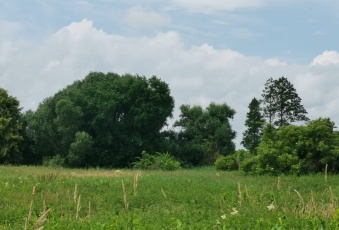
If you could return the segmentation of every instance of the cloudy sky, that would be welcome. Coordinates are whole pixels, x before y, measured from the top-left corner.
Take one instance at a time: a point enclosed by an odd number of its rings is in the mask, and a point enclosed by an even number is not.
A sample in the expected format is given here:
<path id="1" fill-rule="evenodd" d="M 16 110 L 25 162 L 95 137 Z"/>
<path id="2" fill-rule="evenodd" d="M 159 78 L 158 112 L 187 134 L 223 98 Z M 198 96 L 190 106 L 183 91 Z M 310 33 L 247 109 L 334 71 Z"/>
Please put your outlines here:
<path id="1" fill-rule="evenodd" d="M 9 94 L 18 98 L 24 111 L 30 109 L 34 110 L 43 99 L 52 95 L 74 81 L 83 78 L 91 71 L 127 73 L 149 76 L 155 75 L 168 83 L 176 103 L 175 118 L 178 118 L 179 105 L 186 104 L 207 106 L 211 102 L 226 103 L 236 110 L 237 114 L 232 122 L 233 127 L 238 133 L 236 142 L 239 148 L 249 103 L 253 97 L 259 98 L 267 78 L 286 76 L 295 87 L 311 119 L 322 117 L 329 117 L 339 126 L 339 0 L 163 0 L 0 0 L 0 87 L 6 89 Z"/>

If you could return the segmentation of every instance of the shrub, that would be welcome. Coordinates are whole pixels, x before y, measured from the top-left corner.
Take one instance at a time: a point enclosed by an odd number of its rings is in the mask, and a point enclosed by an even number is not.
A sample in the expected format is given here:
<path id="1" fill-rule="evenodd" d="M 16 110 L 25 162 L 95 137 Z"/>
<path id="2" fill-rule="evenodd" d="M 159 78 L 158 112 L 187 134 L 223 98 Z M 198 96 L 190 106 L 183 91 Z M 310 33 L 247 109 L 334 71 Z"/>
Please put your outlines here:
<path id="1" fill-rule="evenodd" d="M 256 170 L 258 166 L 258 158 L 257 156 L 253 156 L 253 157 L 248 158 L 243 161 L 241 165 L 240 169 L 246 173 L 244 174 L 255 174 L 257 170 Z"/>
<path id="2" fill-rule="evenodd" d="M 133 163 L 132 164 L 134 169 L 154 170 L 163 170 L 170 171 L 175 170 L 181 168 L 181 165 L 179 161 L 178 161 L 172 156 L 167 152 L 168 153 L 158 153 L 158 152 L 154 155 L 152 155 L 144 151 L 141 153 L 141 157 L 138 157 L 138 161 Z"/>
<path id="3" fill-rule="evenodd" d="M 239 150 L 238 150 L 233 154 L 225 156 L 219 156 L 214 163 L 217 170 L 229 170 L 229 171 L 233 170 L 237 170 L 239 169 L 241 164 L 244 160 L 253 156 L 250 152 L 246 151 L 246 150 L 241 149 Z"/>
<path id="4" fill-rule="evenodd" d="M 63 167 L 65 162 L 64 158 L 60 155 L 58 154 L 52 157 L 47 157 L 43 158 L 43 164 L 44 166 L 53 167 Z"/>
<path id="5" fill-rule="evenodd" d="M 215 166 L 217 170 L 226 170 L 230 171 L 233 170 L 237 170 L 238 168 L 237 162 L 235 156 L 236 155 L 229 155 L 227 156 L 220 156 L 215 162 Z"/>

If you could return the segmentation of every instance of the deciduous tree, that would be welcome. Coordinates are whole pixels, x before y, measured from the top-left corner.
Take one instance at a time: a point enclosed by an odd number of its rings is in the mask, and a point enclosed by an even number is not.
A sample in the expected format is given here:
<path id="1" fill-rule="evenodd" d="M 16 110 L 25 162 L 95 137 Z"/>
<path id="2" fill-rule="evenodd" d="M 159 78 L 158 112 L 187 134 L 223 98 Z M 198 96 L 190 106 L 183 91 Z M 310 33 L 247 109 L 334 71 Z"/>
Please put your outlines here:
<path id="1" fill-rule="evenodd" d="M 20 115 L 19 101 L 15 98 L 9 95 L 6 90 L 0 88 L 0 163 L 21 163 L 22 157 L 20 150 L 20 144 L 23 140 L 22 131 L 23 125 L 20 121 Z"/>
<path id="2" fill-rule="evenodd" d="M 233 140 L 236 136 L 236 132 L 232 130 L 229 120 L 233 118 L 235 111 L 226 104 L 222 104 L 218 105 L 212 102 L 205 110 L 200 106 L 196 106 L 182 105 L 180 108 L 181 112 L 179 120 L 175 122 L 174 127 L 179 128 L 178 140 L 180 146 L 179 150 L 180 152 L 179 157 L 188 163 L 194 165 L 205 164 L 209 164 L 213 163 L 218 155 L 226 155 L 234 153 L 235 147 Z"/>
<path id="3" fill-rule="evenodd" d="M 167 84 L 154 76 L 149 78 L 142 76 L 125 74 L 121 76 L 114 73 L 108 73 L 92 72 L 81 81 L 77 81 L 54 95 L 53 97 L 45 99 L 34 113 L 29 116 L 29 125 L 28 130 L 35 143 L 33 147 L 35 156 L 48 156 L 52 157 L 58 154 L 66 159 L 66 163 L 73 166 L 84 166 L 86 161 L 87 166 L 121 167 L 127 166 L 139 156 L 143 150 L 151 152 L 155 152 L 161 140 L 160 131 L 166 123 L 167 118 L 171 117 L 174 106 L 174 102 Z M 84 151 L 85 147 L 90 145 L 91 147 L 86 155 Z"/>

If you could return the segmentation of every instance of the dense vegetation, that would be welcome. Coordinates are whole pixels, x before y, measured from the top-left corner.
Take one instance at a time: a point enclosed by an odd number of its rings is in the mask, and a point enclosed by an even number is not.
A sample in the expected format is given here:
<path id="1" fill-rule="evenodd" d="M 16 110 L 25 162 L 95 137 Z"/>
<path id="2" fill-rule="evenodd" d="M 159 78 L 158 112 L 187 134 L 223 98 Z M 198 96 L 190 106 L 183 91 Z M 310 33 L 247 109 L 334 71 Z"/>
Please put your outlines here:
<path id="1" fill-rule="evenodd" d="M 295 88 L 284 76 L 278 79 L 269 78 L 264 87 L 261 99 L 252 98 L 244 125 L 248 128 L 243 134 L 242 143 L 246 150 L 235 150 L 234 139 L 237 135 L 230 124 L 236 112 L 225 103 L 217 104 L 212 101 L 206 109 L 196 105 L 180 105 L 180 118 L 169 128 L 166 121 L 171 118 L 174 107 L 174 101 L 168 85 L 155 76 L 148 78 L 137 75 L 91 72 L 82 81 L 76 81 L 51 97 L 45 99 L 38 107 L 36 111 L 21 112 L 18 101 L 7 93 L 4 89 L 0 89 L 0 164 L 10 164 L 55 165 L 67 167 L 103 167 L 108 168 L 141 167 L 157 168 L 165 162 L 175 168 L 216 164 L 217 169 L 228 170 L 241 169 L 249 174 L 303 174 L 322 171 L 339 172 L 339 133 L 334 131 L 335 123 L 328 118 L 321 118 L 310 121 Z"/>
<path id="2" fill-rule="evenodd" d="M 64 160 L 63 164 L 72 167 L 127 167 L 143 150 L 154 151 L 161 147 L 161 138 L 160 131 L 166 123 L 167 118 L 171 117 L 174 105 L 174 100 L 170 95 L 170 91 L 167 84 L 155 77 L 147 78 L 138 76 L 96 73 L 90 73 L 84 80 L 75 82 L 52 97 L 43 101 L 35 112 L 29 111 L 23 116 L 27 123 L 29 139 L 33 141 L 31 148 L 32 157 L 28 160 L 34 159 L 34 163 L 41 163 L 42 161 L 58 157 Z"/>
<path id="3" fill-rule="evenodd" d="M 217 172 L 212 168 L 203 168 L 168 172 L 158 171 L 106 170 L 98 169 L 66 169 L 35 167 L 8 167 L 0 166 L 0 229 L 60 229 L 64 230 L 73 229 L 141 229 L 149 230 L 168 229 L 294 229 L 339 229 L 339 204 L 338 197 L 339 191 L 338 176 L 332 174 L 325 178 L 323 174 L 296 177 L 283 175 L 279 177 L 263 176 L 244 176 L 239 172 Z"/>

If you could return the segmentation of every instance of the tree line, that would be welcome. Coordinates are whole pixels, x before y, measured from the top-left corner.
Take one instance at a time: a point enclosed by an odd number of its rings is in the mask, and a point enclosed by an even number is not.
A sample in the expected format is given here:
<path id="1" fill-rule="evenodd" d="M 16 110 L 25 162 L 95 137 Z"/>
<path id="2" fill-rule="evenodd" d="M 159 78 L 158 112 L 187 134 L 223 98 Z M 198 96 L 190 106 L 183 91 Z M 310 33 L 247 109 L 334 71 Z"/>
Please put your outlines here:
<path id="1" fill-rule="evenodd" d="M 171 95 L 168 84 L 155 76 L 148 78 L 144 76 L 125 74 L 91 72 L 82 81 L 77 81 L 41 102 L 35 111 L 21 112 L 18 100 L 8 94 L 6 90 L 0 88 L 0 164 L 30 164 L 35 165 L 51 163 L 67 167 L 129 167 L 140 157 L 142 152 L 156 153 L 161 152 L 168 152 L 186 166 L 210 165 L 221 161 L 224 169 L 236 169 L 240 167 L 249 173 L 270 173 L 274 171 L 285 173 L 297 171 L 320 171 L 327 163 L 332 171 L 338 171 L 338 165 L 330 163 L 338 160 L 337 132 L 333 131 L 334 123 L 327 118 L 310 121 L 306 116 L 306 112 L 294 87 L 285 77 L 267 80 L 261 99 L 252 98 L 244 125 L 248 128 L 243 134 L 242 144 L 247 150 L 236 151 L 234 140 L 237 134 L 232 128 L 231 123 L 236 111 L 225 103 L 221 104 L 211 103 L 206 109 L 196 105 L 181 105 L 179 119 L 175 121 L 172 127 L 168 127 L 167 120 L 173 117 L 174 99 Z M 306 126 L 293 126 L 294 121 L 307 121 Z M 320 135 L 318 131 L 322 126 L 329 127 Z M 246 157 L 239 158 L 240 153 Z M 323 142 L 321 138 L 328 138 Z"/>

